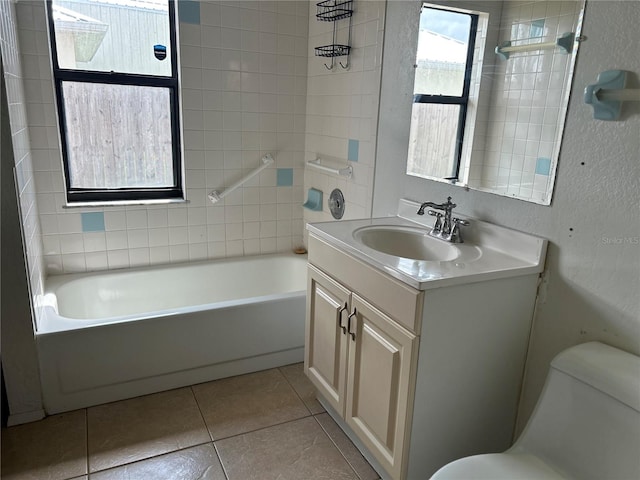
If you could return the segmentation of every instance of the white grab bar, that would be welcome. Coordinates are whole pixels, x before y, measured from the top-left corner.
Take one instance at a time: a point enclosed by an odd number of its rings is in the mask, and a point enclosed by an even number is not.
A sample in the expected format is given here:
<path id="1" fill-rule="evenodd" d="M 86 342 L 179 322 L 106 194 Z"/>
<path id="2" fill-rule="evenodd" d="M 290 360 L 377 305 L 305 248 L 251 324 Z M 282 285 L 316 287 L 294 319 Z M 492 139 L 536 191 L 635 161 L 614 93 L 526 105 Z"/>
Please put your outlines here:
<path id="1" fill-rule="evenodd" d="M 599 101 L 640 101 L 640 89 L 599 89 L 594 92 L 594 94 Z"/>
<path id="2" fill-rule="evenodd" d="M 306 162 L 307 165 L 315 169 L 325 172 L 349 178 L 351 178 L 353 171 L 352 166 L 348 165 L 347 167 L 341 168 L 334 168 L 326 166 L 321 164 L 319 157 L 315 160 L 311 160 Z"/>
<path id="3" fill-rule="evenodd" d="M 513 45 L 511 40 L 505 42 L 495 48 L 495 53 L 504 60 L 508 59 L 510 53 L 523 52 L 528 52 L 559 47 L 565 53 L 569 54 L 572 50 L 574 39 L 574 32 L 566 32 L 554 41 L 539 43 L 534 43 L 519 45 Z"/>
<path id="4" fill-rule="evenodd" d="M 270 152 L 262 157 L 262 165 L 253 170 L 245 176 L 221 192 L 215 190 L 209 193 L 208 197 L 211 202 L 215 204 L 216 203 L 246 182 L 247 181 L 252 178 L 263 170 L 274 163 L 274 160 Z"/>

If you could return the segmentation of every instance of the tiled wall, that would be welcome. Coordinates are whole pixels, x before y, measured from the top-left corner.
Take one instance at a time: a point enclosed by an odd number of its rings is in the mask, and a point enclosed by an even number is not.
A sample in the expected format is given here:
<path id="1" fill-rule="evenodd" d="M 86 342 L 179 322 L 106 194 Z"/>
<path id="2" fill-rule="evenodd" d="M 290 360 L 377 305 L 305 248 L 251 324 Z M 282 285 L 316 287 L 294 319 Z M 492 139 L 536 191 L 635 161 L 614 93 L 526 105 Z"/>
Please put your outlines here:
<path id="1" fill-rule="evenodd" d="M 34 297 L 43 291 L 42 245 L 41 244 L 33 166 L 33 152 L 31 148 L 30 129 L 28 125 L 28 103 L 32 95 L 38 94 L 36 86 L 26 80 L 25 69 L 20 53 L 23 45 L 28 40 L 18 35 L 16 19 L 20 12 L 22 5 L 3 1 L 0 4 L 0 41 L 2 49 L 2 58 L 6 87 L 15 162 L 15 173 L 23 226 L 23 233 L 27 256 L 31 289 Z M 33 50 L 46 51 L 48 47 L 41 42 L 41 37 L 28 39 Z"/>
<path id="2" fill-rule="evenodd" d="M 46 271 L 51 274 L 117 268 L 286 251 L 302 243 L 303 222 L 302 217 L 308 21 L 309 4 L 305 1 L 231 1 L 223 2 L 182 0 L 178 2 L 180 22 L 179 29 L 187 204 L 164 206 L 138 206 L 71 209 L 64 208 L 65 199 L 47 44 L 43 1 L 20 2 L 17 8 L 28 103 L 27 107 Z M 213 206 L 206 197 L 209 191 L 223 189 L 260 164 L 261 157 L 270 151 L 276 163 Z"/>
<path id="3" fill-rule="evenodd" d="M 13 149 L 16 188 L 18 192 L 17 204 L 20 211 L 23 241 L 26 253 L 26 273 L 20 261 L 8 266 L 3 263 L 2 312 L 2 366 L 9 408 L 9 425 L 42 418 L 43 414 L 39 375 L 30 306 L 38 308 L 35 299 L 43 290 L 43 272 L 38 211 L 35 194 L 29 131 L 27 127 L 27 112 L 25 104 L 30 92 L 24 82 L 19 48 L 24 39 L 18 37 L 16 22 L 16 5 L 12 2 L 0 0 L 0 46 L 6 91 L 6 106 L 9 119 L 2 118 L 3 140 L 2 145 L 3 157 Z M 15 228 L 12 218 L 16 211 L 5 216 L 5 198 L 12 193 L 3 191 L 3 241 L 6 240 L 4 228 Z M 19 256 L 23 253 L 18 247 L 2 243 L 3 253 Z M 3 178 L 3 188 L 14 183 Z M 27 273 L 29 277 L 30 292 L 26 293 Z M 7 141 L 6 129 L 10 129 L 10 141 Z M 42 44 L 34 43 L 34 48 L 43 48 Z M 15 207 L 10 202 L 6 203 L 10 210 Z M 12 234 L 17 232 L 12 232 L 6 237 L 15 238 Z M 0 102 L 5 102 L 3 94 Z M 7 172 L 3 165 L 3 175 Z"/>
<path id="4" fill-rule="evenodd" d="M 330 167 L 343 167 L 349 164 L 353 167 L 353 177 L 349 179 L 309 168 L 305 168 L 304 195 L 312 188 L 322 192 L 322 211 L 304 209 L 304 218 L 306 222 L 333 220 L 328 208 L 327 200 L 333 188 L 341 188 L 345 198 L 345 210 L 344 219 L 369 217 L 371 213 L 381 69 L 385 8 L 385 1 L 353 0 L 352 53 L 349 59 L 349 69 L 343 69 L 337 62 L 345 63 L 346 57 L 337 57 L 333 70 L 328 70 L 324 64 L 330 65 L 330 59 L 315 56 L 314 47 L 331 44 L 332 26 L 330 22 L 317 21 L 315 3 L 311 4 L 309 14 L 310 21 L 309 26 L 306 149 L 305 157 L 307 161 L 319 158 Z M 349 20 L 339 20 L 338 43 L 346 43 Z"/>
<path id="5" fill-rule="evenodd" d="M 555 138 L 563 129 L 563 112 L 559 106 L 567 96 L 569 87 L 566 80 L 571 68 L 571 56 L 556 49 L 513 54 L 508 60 L 501 60 L 496 63 L 497 74 L 494 80 L 493 108 L 489 115 L 489 131 L 500 133 L 486 138 L 486 149 L 482 171 L 482 185 L 492 190 L 542 202 L 548 194 L 548 183 L 553 180 L 554 175 L 552 158 L 557 155 Z M 580 3 L 569 1 L 504 2 L 499 41 L 518 40 L 514 45 L 553 41 L 566 32 L 575 32 Z"/>

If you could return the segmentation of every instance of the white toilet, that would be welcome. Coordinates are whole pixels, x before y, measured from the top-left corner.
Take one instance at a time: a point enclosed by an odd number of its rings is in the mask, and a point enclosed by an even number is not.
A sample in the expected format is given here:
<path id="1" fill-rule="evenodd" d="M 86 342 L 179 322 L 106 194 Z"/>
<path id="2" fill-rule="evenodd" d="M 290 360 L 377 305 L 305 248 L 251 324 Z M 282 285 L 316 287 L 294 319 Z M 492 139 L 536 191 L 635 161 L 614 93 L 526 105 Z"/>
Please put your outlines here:
<path id="1" fill-rule="evenodd" d="M 569 348 L 554 358 L 540 398 L 530 420 L 515 444 L 504 453 L 472 456 L 455 461 L 443 467 L 432 476 L 431 480 L 471 480 L 475 479 L 510 480 L 572 479 L 589 480 L 640 480 L 640 358 L 596 341 Z"/>

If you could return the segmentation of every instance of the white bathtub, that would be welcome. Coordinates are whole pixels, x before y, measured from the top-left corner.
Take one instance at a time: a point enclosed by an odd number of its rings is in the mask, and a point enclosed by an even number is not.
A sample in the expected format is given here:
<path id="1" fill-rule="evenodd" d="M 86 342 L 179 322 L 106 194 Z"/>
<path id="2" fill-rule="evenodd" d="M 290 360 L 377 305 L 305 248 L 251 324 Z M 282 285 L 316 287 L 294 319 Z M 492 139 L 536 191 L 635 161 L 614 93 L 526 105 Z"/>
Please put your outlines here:
<path id="1" fill-rule="evenodd" d="M 269 255 L 172 266 L 146 268 L 101 273 L 54 276 L 47 280 L 43 301 L 45 314 L 38 322 L 36 335 L 45 410 L 51 414 L 302 361 L 303 357 L 306 278 L 306 255 Z"/>

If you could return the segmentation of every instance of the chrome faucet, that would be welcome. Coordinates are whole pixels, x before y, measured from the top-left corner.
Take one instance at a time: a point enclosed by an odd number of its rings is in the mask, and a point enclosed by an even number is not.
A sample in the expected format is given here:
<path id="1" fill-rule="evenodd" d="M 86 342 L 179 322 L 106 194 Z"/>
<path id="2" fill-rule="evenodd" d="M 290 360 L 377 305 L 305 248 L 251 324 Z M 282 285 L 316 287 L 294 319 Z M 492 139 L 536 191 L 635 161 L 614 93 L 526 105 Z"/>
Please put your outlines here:
<path id="1" fill-rule="evenodd" d="M 466 226 L 470 225 L 468 221 L 457 218 L 452 218 L 452 211 L 457 205 L 451 202 L 451 197 L 448 197 L 446 203 L 438 204 L 431 202 L 422 203 L 416 214 L 423 215 L 427 206 L 437 210 L 442 210 L 444 213 L 433 210 L 428 210 L 427 214 L 437 217 L 433 227 L 428 235 L 453 243 L 463 243 L 459 225 Z"/>

